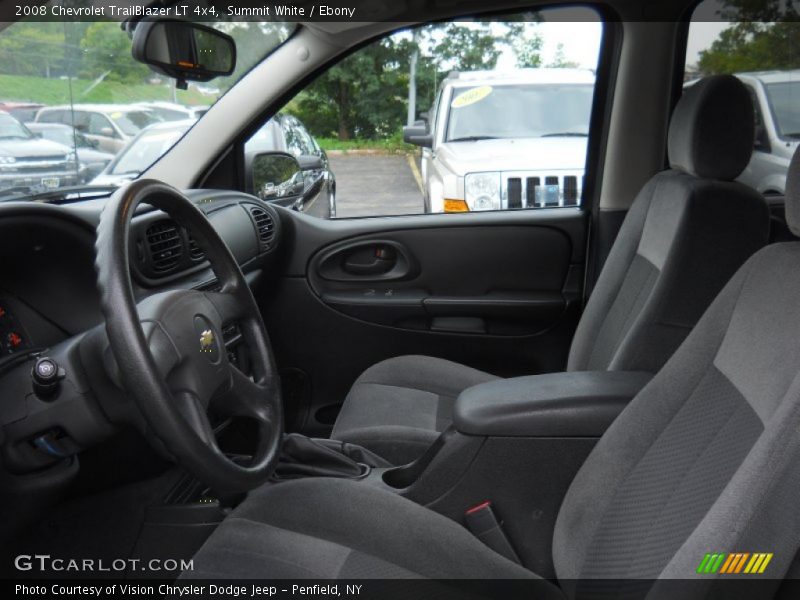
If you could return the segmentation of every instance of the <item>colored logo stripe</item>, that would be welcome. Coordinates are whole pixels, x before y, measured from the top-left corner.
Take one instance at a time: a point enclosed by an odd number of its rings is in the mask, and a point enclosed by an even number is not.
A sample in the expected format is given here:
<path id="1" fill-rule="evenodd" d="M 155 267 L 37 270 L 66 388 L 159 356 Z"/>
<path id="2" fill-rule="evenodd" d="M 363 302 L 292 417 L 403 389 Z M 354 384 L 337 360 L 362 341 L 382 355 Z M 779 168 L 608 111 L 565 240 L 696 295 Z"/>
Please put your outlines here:
<path id="1" fill-rule="evenodd" d="M 706 553 L 696 571 L 699 574 L 760 574 L 764 572 L 773 557 L 773 553 Z"/>

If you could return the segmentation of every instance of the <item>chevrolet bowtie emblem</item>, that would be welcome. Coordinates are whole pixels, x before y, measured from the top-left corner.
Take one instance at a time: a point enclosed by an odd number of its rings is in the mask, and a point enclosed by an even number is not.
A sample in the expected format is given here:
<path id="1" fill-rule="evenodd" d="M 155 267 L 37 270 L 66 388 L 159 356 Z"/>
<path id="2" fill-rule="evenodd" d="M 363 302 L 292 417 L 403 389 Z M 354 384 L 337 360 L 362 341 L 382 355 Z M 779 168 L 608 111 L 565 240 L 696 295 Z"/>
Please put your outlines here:
<path id="1" fill-rule="evenodd" d="M 210 353 L 214 350 L 214 342 L 215 340 L 213 331 L 210 329 L 206 329 L 201 333 L 200 338 L 200 348 L 201 352 Z"/>

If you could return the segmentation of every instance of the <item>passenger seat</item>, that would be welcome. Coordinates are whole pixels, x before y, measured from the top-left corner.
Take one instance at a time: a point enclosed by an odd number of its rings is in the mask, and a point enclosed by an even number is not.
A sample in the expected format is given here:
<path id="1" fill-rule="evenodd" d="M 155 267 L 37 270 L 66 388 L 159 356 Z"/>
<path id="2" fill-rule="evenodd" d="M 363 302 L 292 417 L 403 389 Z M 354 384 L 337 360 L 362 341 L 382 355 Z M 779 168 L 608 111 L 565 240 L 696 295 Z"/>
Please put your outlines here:
<path id="1" fill-rule="evenodd" d="M 750 161 L 754 136 L 754 113 L 749 93 L 737 77 L 722 75 L 707 78 L 686 90 L 673 113 L 668 135 L 669 169 L 655 175 L 640 191 L 627 215 L 579 323 L 568 357 L 567 371 L 632 370 L 656 373 L 688 335 L 706 308 L 740 266 L 769 240 L 769 210 L 762 195 L 734 180 Z M 366 370 L 352 386 L 333 429 L 332 438 L 365 446 L 396 464 L 408 463 L 422 454 L 451 423 L 453 401 L 464 389 L 497 377 L 450 361 L 424 356 L 399 356 L 379 363 Z"/>

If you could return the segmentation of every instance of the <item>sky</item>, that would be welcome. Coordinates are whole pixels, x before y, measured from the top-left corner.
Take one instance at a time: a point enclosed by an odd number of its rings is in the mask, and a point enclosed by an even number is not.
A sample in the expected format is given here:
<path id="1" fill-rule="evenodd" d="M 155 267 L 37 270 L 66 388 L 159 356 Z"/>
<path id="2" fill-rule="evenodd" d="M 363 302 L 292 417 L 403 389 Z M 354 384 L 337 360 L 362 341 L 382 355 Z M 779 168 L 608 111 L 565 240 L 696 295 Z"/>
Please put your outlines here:
<path id="1" fill-rule="evenodd" d="M 545 22 L 538 25 L 537 29 L 541 34 L 545 43 L 542 49 L 543 62 L 546 64 L 552 61 L 557 51 L 559 43 L 563 45 L 563 49 L 566 59 L 578 63 L 581 67 L 594 69 L 596 66 L 602 32 L 602 24 L 595 22 Z M 687 65 L 693 65 L 698 61 L 700 51 L 708 48 L 718 36 L 721 31 L 728 27 L 729 23 L 719 22 L 698 22 L 690 24 L 686 61 Z M 513 66 L 513 57 L 504 57 L 502 66 Z"/>

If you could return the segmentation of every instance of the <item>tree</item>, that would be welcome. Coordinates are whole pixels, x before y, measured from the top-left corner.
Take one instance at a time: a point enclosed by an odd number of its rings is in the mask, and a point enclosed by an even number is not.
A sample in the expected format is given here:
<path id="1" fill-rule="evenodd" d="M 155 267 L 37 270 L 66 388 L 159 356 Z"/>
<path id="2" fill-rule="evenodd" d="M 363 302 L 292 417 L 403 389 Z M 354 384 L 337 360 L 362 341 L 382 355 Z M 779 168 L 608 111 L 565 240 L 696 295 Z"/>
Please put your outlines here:
<path id="1" fill-rule="evenodd" d="M 577 68 L 581 65 L 574 61 L 567 60 L 564 50 L 563 43 L 558 43 L 555 54 L 552 60 L 546 66 L 550 68 Z"/>
<path id="2" fill-rule="evenodd" d="M 380 40 L 354 53 L 327 71 L 301 93 L 286 109 L 304 122 L 313 135 L 322 137 L 335 136 L 344 141 L 355 137 L 373 139 L 398 134 L 401 125 L 408 121 L 417 104 L 424 107 L 433 100 L 439 83 L 450 71 L 471 71 L 495 68 L 505 46 L 511 49 L 526 66 L 540 65 L 541 38 L 528 27 L 530 19 L 502 23 L 482 21 L 433 24 L 418 28 L 412 33 L 403 33 Z M 414 96 L 413 103 L 408 97 L 412 92 Z"/>
<path id="3" fill-rule="evenodd" d="M 0 37 L 0 70 L 6 74 L 51 77 L 57 77 L 64 73 L 64 60 L 65 28 L 63 24 L 52 22 L 44 22 L 28 23 L 22 22 L 13 25 L 6 29 Z"/>
<path id="4" fill-rule="evenodd" d="M 323 136 L 335 135 L 342 140 L 348 140 L 355 136 L 369 138 L 388 135 L 396 131 L 398 123 L 402 122 L 405 105 L 404 95 L 408 81 L 406 70 L 409 53 L 408 42 L 403 43 L 387 38 L 354 53 L 327 71 L 308 87 L 291 109 L 307 126 L 313 134 Z"/>
<path id="5" fill-rule="evenodd" d="M 538 16 L 534 14 L 528 16 L 525 21 L 505 23 L 508 30 L 508 37 L 511 38 L 511 47 L 516 56 L 516 66 L 519 68 L 538 68 L 542 66 L 541 52 L 543 44 L 542 36 L 537 32 L 532 30 L 528 25 L 532 22 L 538 22 Z"/>
<path id="6" fill-rule="evenodd" d="M 93 79 L 106 75 L 108 80 L 124 83 L 139 83 L 146 79 L 150 71 L 148 67 L 131 59 L 131 41 L 126 33 L 120 29 L 119 24 L 111 22 L 95 22 L 88 27 L 80 43 L 84 56 L 80 69 L 81 77 Z"/>
<path id="7" fill-rule="evenodd" d="M 730 27 L 722 31 L 710 48 L 700 53 L 697 68 L 703 75 L 759 70 L 797 68 L 800 61 L 800 13 L 791 3 L 780 0 L 727 0 L 719 12 L 722 18 L 733 23 Z"/>

